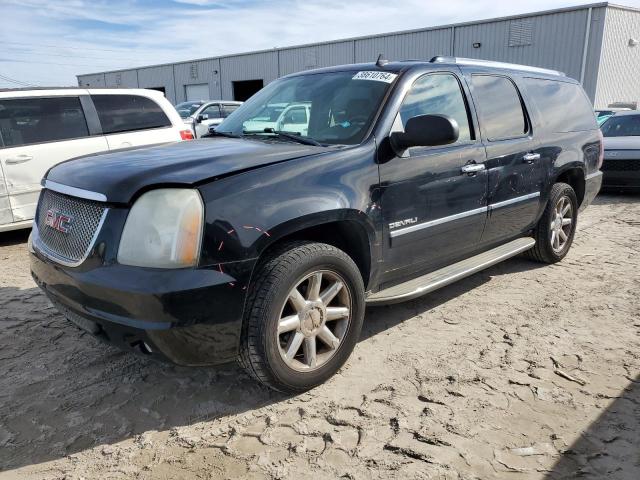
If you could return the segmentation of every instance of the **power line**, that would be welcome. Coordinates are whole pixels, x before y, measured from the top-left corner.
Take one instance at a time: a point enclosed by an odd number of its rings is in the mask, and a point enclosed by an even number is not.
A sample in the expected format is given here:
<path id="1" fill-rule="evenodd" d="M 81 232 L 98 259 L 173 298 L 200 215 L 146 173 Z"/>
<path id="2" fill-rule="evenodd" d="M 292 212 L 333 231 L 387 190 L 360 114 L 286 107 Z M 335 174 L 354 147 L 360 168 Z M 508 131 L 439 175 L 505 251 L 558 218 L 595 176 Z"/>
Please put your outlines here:
<path id="1" fill-rule="evenodd" d="M 19 86 L 30 87 L 34 87 L 38 86 L 30 83 L 14 79 L 0 74 L 0 80 L 2 80 L 19 85 Z"/>
<path id="2" fill-rule="evenodd" d="M 18 42 L 2 41 L 2 44 L 23 45 L 28 46 L 32 46 L 50 48 L 73 49 L 82 50 L 101 51 L 121 53 L 125 53 L 129 50 L 127 48 L 123 47 L 124 48 L 119 50 L 111 49 L 101 49 L 84 47 L 74 46 L 69 46 L 46 44 L 41 44 Z"/>
<path id="3" fill-rule="evenodd" d="M 114 65 L 92 64 L 58 63 L 57 62 L 31 61 L 18 59 L 4 58 L 0 58 L 0 63 L 19 63 L 40 64 L 44 64 L 62 66 L 70 66 L 93 67 L 97 67 L 112 68 Z"/>
<path id="4" fill-rule="evenodd" d="M 45 52 L 41 53 L 37 52 L 30 52 L 18 51 L 12 50 L 14 51 L 10 51 L 11 55 L 30 55 L 49 56 L 53 56 L 71 58 L 77 58 L 96 59 L 109 60 L 113 60 L 113 57 L 91 56 L 86 56 L 70 54 L 58 54 Z"/>

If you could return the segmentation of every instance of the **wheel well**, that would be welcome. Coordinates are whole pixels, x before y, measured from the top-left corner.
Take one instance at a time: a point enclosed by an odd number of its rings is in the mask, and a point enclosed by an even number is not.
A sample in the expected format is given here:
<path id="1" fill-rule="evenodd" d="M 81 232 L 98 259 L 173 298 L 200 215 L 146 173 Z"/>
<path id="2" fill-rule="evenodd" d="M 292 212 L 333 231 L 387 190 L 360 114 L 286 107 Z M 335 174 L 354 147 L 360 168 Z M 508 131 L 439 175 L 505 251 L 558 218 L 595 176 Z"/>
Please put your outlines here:
<path id="1" fill-rule="evenodd" d="M 575 191 L 579 206 L 581 205 L 584 197 L 585 191 L 585 185 L 584 174 L 581 168 L 573 168 L 563 172 L 557 177 L 556 182 L 561 182 L 569 184 Z"/>
<path id="2" fill-rule="evenodd" d="M 268 246 L 266 250 L 262 252 L 261 257 L 267 252 L 280 245 L 285 242 L 294 241 L 310 241 L 323 243 L 331 245 L 345 252 L 354 262 L 360 271 L 366 290 L 368 283 L 371 270 L 371 257 L 369 240 L 365 229 L 355 221 L 343 220 L 313 226 L 295 232 L 280 238 Z"/>

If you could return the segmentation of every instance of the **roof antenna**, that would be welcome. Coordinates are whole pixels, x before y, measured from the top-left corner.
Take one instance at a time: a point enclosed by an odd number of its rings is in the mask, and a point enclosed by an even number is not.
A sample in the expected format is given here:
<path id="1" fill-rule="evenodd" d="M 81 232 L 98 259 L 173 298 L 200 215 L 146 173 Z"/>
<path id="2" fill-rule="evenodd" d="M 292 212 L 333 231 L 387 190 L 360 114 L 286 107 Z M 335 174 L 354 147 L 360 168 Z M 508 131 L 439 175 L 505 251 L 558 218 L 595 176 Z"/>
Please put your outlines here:
<path id="1" fill-rule="evenodd" d="M 381 67 L 382 67 L 389 63 L 389 60 L 385 59 L 383 54 L 381 52 L 378 57 L 376 62 L 376 66 Z"/>

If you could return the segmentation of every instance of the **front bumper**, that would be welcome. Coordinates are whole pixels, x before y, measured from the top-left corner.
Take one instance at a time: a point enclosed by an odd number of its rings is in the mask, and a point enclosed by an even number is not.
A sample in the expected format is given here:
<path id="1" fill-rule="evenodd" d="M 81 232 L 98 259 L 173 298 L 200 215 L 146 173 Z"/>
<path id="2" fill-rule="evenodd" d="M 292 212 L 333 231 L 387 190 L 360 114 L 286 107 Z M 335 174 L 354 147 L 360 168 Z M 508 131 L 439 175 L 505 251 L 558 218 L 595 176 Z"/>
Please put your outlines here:
<path id="1" fill-rule="evenodd" d="M 167 270 L 132 267 L 116 264 L 104 265 L 87 269 L 61 266 L 34 251 L 30 254 L 32 276 L 58 309 L 77 325 L 101 339 L 124 348 L 182 365 L 208 365 L 229 362 L 236 358 L 239 345 L 246 291 L 254 261 L 235 262 L 212 268 Z"/>
<path id="2" fill-rule="evenodd" d="M 604 175 L 603 182 L 603 188 L 612 189 L 619 189 L 640 190 L 640 159 L 605 159 L 603 165 L 603 171 Z"/>

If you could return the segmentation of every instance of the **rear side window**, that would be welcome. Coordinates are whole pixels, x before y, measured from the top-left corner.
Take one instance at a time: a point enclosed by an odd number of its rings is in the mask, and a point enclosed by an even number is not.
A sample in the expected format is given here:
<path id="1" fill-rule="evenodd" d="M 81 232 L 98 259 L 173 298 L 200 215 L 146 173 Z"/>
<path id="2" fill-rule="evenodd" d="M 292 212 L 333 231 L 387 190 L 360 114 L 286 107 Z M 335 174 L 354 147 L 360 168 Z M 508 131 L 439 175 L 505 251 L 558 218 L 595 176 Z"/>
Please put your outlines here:
<path id="1" fill-rule="evenodd" d="M 399 113 L 404 128 L 409 119 L 420 115 L 433 114 L 439 114 L 446 115 L 456 120 L 459 127 L 459 137 L 458 142 L 468 142 L 472 139 L 466 105 L 458 80 L 452 74 L 427 74 L 417 79 L 406 96 Z"/>
<path id="2" fill-rule="evenodd" d="M 480 122 L 480 128 L 484 131 L 486 139 L 493 141 L 519 137 L 527 133 L 528 126 L 519 93 L 511 80 L 505 77 L 488 75 L 473 75 L 472 80 L 474 99 L 478 107 Z"/>
<path id="3" fill-rule="evenodd" d="M 229 115 L 238 108 L 240 107 L 240 105 L 232 104 L 224 104 L 225 117 Z"/>
<path id="4" fill-rule="evenodd" d="M 52 97 L 50 98 L 29 98 L 0 100 L 0 136 L 5 147 L 11 147 L 79 138 L 90 136 L 82 107 L 78 97 Z"/>
<path id="5" fill-rule="evenodd" d="M 576 84 L 550 80 L 531 78 L 524 78 L 526 87 L 542 116 L 543 123 L 548 130 L 557 133 L 590 130 L 594 130 L 598 128 L 591 103 L 581 87 Z"/>
<path id="6" fill-rule="evenodd" d="M 203 115 L 207 115 L 209 120 L 210 119 L 215 119 L 222 118 L 219 105 L 215 104 L 205 108 L 201 113 Z"/>
<path id="7" fill-rule="evenodd" d="M 91 97 L 95 105 L 102 127 L 103 133 L 108 134 L 133 131 L 171 126 L 171 122 L 159 105 L 149 98 L 133 95 L 92 95 Z"/>

